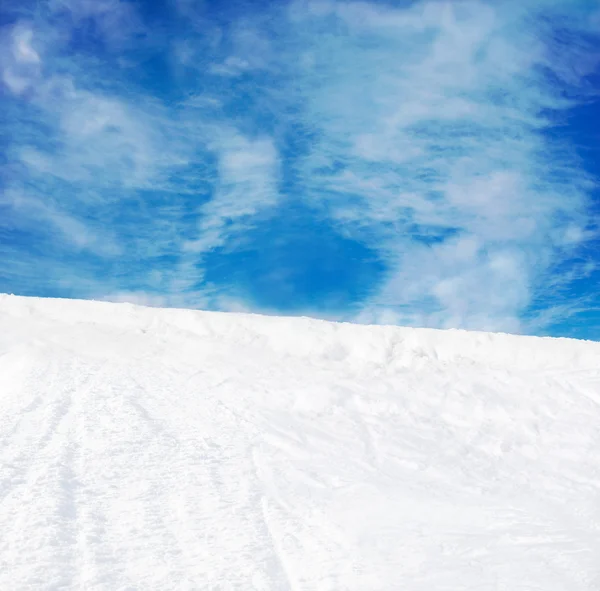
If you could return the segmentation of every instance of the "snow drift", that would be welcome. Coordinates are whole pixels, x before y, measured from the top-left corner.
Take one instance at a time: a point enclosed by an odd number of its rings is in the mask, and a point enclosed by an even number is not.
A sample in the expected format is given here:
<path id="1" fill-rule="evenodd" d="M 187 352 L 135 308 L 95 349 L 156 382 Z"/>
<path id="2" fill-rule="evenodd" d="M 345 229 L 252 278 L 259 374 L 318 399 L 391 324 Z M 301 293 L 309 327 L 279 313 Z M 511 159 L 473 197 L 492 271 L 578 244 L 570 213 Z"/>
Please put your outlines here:
<path id="1" fill-rule="evenodd" d="M 530 591 L 598 591 L 600 579 L 600 343 L 476 333 L 346 325 L 312 320 L 143 308 L 131 305 L 0 296 L 0 589 L 193 590 Z"/>

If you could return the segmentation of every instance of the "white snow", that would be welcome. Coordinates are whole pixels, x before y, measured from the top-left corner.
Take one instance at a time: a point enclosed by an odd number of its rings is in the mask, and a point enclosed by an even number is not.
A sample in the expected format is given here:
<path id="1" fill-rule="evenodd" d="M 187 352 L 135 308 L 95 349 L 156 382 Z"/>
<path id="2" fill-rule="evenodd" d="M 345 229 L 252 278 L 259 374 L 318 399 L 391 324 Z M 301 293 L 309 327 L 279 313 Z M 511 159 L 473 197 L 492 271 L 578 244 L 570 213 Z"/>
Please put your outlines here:
<path id="1" fill-rule="evenodd" d="M 584 591 L 600 590 L 600 343 L 477 333 L 347 325 L 313 320 L 144 308 L 131 305 L 0 296 L 0 589 L 197 590 Z"/>

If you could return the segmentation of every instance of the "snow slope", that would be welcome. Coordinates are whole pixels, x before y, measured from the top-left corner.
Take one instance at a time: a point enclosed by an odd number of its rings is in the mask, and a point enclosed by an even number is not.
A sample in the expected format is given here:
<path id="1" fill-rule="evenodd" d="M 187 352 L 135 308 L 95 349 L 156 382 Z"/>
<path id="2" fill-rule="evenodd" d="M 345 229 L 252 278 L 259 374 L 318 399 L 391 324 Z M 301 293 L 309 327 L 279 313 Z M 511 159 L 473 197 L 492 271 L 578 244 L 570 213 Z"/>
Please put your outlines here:
<path id="1" fill-rule="evenodd" d="M 600 590 L 600 343 L 462 332 L 345 325 L 311 320 L 142 308 L 131 305 L 0 296 L 0 589 L 213 590 L 592 591 Z"/>

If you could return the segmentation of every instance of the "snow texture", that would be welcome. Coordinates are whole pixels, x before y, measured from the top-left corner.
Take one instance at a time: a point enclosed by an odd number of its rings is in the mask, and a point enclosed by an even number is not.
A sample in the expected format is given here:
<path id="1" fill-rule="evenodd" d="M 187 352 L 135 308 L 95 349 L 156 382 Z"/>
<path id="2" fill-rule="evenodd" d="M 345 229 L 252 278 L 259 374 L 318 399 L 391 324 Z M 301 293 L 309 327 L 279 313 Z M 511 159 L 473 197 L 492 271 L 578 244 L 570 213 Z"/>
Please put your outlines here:
<path id="1" fill-rule="evenodd" d="M 314 320 L 145 308 L 132 305 L 0 296 L 0 590 L 208 590 L 597 591 L 600 587 L 600 343 L 496 334 L 347 325 Z"/>

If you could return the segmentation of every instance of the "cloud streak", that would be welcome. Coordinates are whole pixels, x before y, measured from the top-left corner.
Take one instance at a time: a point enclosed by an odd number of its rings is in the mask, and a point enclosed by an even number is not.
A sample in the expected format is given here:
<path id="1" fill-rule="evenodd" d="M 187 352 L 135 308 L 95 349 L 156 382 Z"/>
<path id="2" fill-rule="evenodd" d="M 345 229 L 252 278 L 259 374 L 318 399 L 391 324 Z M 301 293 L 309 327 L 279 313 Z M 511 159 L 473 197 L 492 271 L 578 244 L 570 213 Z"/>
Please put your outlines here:
<path id="1" fill-rule="evenodd" d="M 591 212 L 594 183 L 569 140 L 558 132 L 570 110 L 589 97 L 588 77 L 598 69 L 593 10 L 584 2 L 541 1 L 523 8 L 518 2 L 412 2 L 397 8 L 381 3 L 320 0 L 283 3 L 257 16 L 232 5 L 216 12 L 180 1 L 164 14 L 148 15 L 133 3 L 69 1 L 34 5 L 17 13 L 1 34 L 3 103 L 9 116 L 3 136 L 8 160 L 2 171 L 3 240 L 10 255 L 2 286 L 44 291 L 18 258 L 27 256 L 32 243 L 50 244 L 57 257 L 69 257 L 88 279 L 80 287 L 72 276 L 69 294 L 205 307 L 300 312 L 361 321 L 538 333 L 594 305 L 593 294 L 568 288 L 595 276 L 598 261 L 584 249 L 598 237 Z M 368 285 L 349 290 L 360 295 L 340 299 L 335 273 L 329 273 L 335 308 L 273 310 L 274 291 L 281 288 L 299 301 L 309 285 L 294 283 L 289 268 L 317 264 L 295 248 L 316 224 L 324 224 L 337 238 L 321 243 L 327 269 L 357 267 L 356 277 L 372 277 Z M 261 294 L 246 283 L 276 259 L 279 268 L 270 269 Z M 274 236 L 285 257 L 266 257 Z M 303 223 L 281 225 L 282 218 L 300 215 Z M 349 257 L 354 245 L 361 245 L 364 260 Z M 374 264 L 384 272 L 361 273 Z M 238 274 L 236 265 L 256 265 Z M 218 275 L 226 260 L 231 273 Z"/>
<path id="2" fill-rule="evenodd" d="M 547 137 L 551 114 L 569 106 L 549 77 L 562 75 L 548 59 L 549 48 L 542 37 L 532 35 L 534 16 L 514 14 L 514 4 L 504 11 L 475 2 L 417 4 L 403 11 L 366 4 L 317 3 L 302 4 L 295 15 L 304 25 L 303 47 L 307 47 L 304 74 L 312 88 L 308 117 L 323 139 L 307 161 L 304 176 L 311 179 L 312 198 L 324 203 L 338 220 L 351 228 L 369 226 L 374 241 L 386 252 L 391 269 L 388 278 L 366 305 L 360 317 L 367 320 L 414 322 L 424 325 L 517 330 L 523 329 L 522 312 L 527 309 L 536 289 L 542 289 L 551 265 L 570 255 L 587 230 L 586 203 L 588 183 L 572 152 Z M 325 53 L 321 41 L 311 44 L 326 17 L 345 33 L 332 37 Z M 347 196 L 354 194 L 360 205 L 348 204 Z"/>

